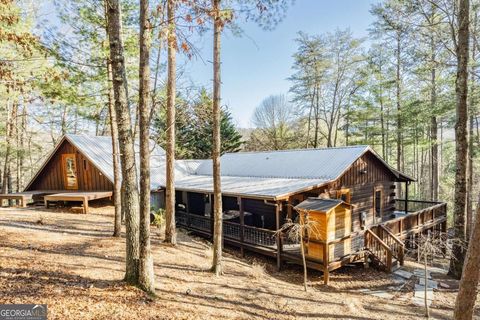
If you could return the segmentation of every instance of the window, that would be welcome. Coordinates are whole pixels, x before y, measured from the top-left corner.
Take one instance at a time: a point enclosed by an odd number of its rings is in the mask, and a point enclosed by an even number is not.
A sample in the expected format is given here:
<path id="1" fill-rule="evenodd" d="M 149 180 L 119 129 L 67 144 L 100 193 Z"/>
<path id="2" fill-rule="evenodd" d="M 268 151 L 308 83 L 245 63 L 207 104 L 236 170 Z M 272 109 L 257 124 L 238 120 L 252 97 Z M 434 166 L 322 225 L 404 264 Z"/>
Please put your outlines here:
<path id="1" fill-rule="evenodd" d="M 375 188 L 374 193 L 374 213 L 376 218 L 381 218 L 383 209 L 383 203 L 382 190 L 379 188 Z"/>
<path id="2" fill-rule="evenodd" d="M 341 190 L 337 190 L 337 199 L 340 199 L 346 203 L 351 203 L 351 194 L 350 189 L 339 189 Z"/>
<path id="3" fill-rule="evenodd" d="M 76 161 L 75 154 L 63 154 L 62 157 L 64 175 L 65 187 L 67 189 L 78 189 L 78 184 L 76 166 Z"/>

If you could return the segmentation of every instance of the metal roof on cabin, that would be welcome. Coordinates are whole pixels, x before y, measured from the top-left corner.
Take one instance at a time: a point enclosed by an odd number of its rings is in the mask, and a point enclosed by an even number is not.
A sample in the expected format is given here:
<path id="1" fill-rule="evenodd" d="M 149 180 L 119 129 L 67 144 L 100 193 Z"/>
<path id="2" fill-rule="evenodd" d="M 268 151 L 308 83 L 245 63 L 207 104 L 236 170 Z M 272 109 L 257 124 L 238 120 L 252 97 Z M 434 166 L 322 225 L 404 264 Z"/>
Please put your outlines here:
<path id="1" fill-rule="evenodd" d="M 343 203 L 345 203 L 340 199 L 332 199 L 312 198 L 308 198 L 293 208 L 300 210 L 309 211 L 327 212 L 333 208 Z"/>
<path id="2" fill-rule="evenodd" d="M 250 152 L 228 153 L 221 157 L 222 193 L 227 194 L 274 198 L 322 185 L 336 179 L 342 174 L 361 156 L 368 150 L 372 150 L 367 146 L 350 146 L 346 147 L 258 152 Z M 175 167 L 176 180 L 175 185 L 176 189 L 203 192 L 213 192 L 212 160 L 176 160 Z M 113 167 L 111 137 L 105 136 L 92 136 L 67 134 L 64 138 L 77 147 L 109 180 L 113 181 Z M 166 158 L 165 151 L 159 146 L 152 145 L 151 152 L 151 189 L 158 189 L 165 186 Z M 139 146 L 137 141 L 135 145 L 137 164 L 139 160 L 138 152 Z"/>
<path id="3" fill-rule="evenodd" d="M 319 179 L 307 179 L 277 178 L 255 177 L 223 176 L 221 178 L 221 186 L 222 194 L 229 195 L 236 195 L 251 196 L 263 198 L 274 198 L 299 191 L 304 189 L 322 185 L 326 181 Z M 175 188 L 178 190 L 184 190 L 211 193 L 213 192 L 213 177 L 210 175 L 189 175 L 175 181 Z"/>
<path id="4" fill-rule="evenodd" d="M 294 178 L 301 179 L 320 179 L 324 181 L 330 181 L 337 178 L 356 160 L 365 152 L 370 149 L 368 146 L 351 146 L 347 147 L 328 148 L 318 149 L 308 149 L 261 152 L 246 152 L 230 153 L 224 154 L 221 158 L 221 176 L 258 177 Z M 207 163 L 202 163 L 197 169 L 196 174 L 201 175 L 212 175 L 212 166 Z"/>
<path id="5" fill-rule="evenodd" d="M 78 135 L 69 134 L 65 135 L 66 140 L 67 140 L 78 149 L 109 179 L 113 182 L 113 174 L 112 141 L 110 136 L 98 136 Z M 156 189 L 165 185 L 165 151 L 159 146 L 151 143 L 151 156 L 150 160 L 151 164 L 151 188 Z M 135 144 L 136 161 L 139 162 L 139 143 L 137 140 Z"/>
<path id="6" fill-rule="evenodd" d="M 176 178 L 180 178 L 189 175 L 194 175 L 198 169 L 201 165 L 212 165 L 211 159 L 189 159 L 187 160 L 175 160 L 175 170 Z"/>

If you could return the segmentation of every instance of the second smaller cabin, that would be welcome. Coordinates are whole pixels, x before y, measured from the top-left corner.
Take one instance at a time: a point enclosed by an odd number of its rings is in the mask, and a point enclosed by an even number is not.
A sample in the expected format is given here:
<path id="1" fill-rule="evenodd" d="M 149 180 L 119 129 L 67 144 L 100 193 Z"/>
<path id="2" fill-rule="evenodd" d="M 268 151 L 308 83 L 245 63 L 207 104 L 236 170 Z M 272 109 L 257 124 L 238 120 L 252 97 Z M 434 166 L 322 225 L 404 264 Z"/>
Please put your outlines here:
<path id="1" fill-rule="evenodd" d="M 308 198 L 294 208 L 300 213 L 300 217 L 306 215 L 309 221 L 309 225 L 308 236 L 306 240 L 306 253 L 308 257 L 321 261 L 326 267 L 331 262 L 338 260 L 351 253 L 351 206 L 347 203 L 340 199 L 332 199 Z"/>

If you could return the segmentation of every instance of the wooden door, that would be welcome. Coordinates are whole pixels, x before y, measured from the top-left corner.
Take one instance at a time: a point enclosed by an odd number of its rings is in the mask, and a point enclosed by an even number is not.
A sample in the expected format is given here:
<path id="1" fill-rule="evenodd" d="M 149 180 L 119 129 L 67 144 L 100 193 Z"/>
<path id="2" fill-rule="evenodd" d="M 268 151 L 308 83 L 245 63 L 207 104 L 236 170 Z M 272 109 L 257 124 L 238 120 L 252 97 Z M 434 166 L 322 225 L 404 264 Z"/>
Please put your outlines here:
<path id="1" fill-rule="evenodd" d="M 78 178 L 77 169 L 76 158 L 75 154 L 62 154 L 62 163 L 64 179 L 64 185 L 67 190 L 77 190 L 78 188 Z"/>

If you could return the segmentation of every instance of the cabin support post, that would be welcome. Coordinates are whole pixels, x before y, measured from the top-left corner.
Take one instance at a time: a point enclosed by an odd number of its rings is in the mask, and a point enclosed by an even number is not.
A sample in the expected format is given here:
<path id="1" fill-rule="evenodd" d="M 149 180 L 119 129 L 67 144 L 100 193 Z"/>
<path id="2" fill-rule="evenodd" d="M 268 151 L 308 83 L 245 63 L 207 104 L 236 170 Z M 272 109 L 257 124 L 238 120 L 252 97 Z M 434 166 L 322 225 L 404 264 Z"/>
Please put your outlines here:
<path id="1" fill-rule="evenodd" d="M 240 236 L 241 250 L 241 254 L 243 258 L 244 256 L 244 206 L 243 199 L 240 197 L 236 198 L 238 199 L 239 210 L 240 228 Z"/>
<path id="2" fill-rule="evenodd" d="M 329 284 L 329 246 L 328 242 L 325 242 L 323 245 L 323 276 L 324 284 L 327 285 Z"/>
<path id="3" fill-rule="evenodd" d="M 408 206 L 409 196 L 408 187 L 410 183 L 408 180 L 405 184 L 405 190 L 406 188 L 405 197 L 405 213 L 408 214 Z"/>
<path id="4" fill-rule="evenodd" d="M 280 272 L 281 267 L 281 263 L 282 245 L 281 236 L 278 230 L 280 230 L 280 206 L 281 204 L 277 201 L 275 205 L 276 227 L 277 232 L 276 235 L 277 256 L 277 270 L 279 270 Z"/>
<path id="5" fill-rule="evenodd" d="M 212 194 L 208 194 L 209 198 L 210 206 L 210 224 L 211 240 L 213 244 L 214 238 L 214 207 Z M 223 240 L 223 235 L 222 238 Z"/>
<path id="6" fill-rule="evenodd" d="M 86 214 L 88 213 L 89 206 L 88 205 L 88 198 L 86 197 L 84 197 L 83 202 L 83 213 Z"/>
<path id="7" fill-rule="evenodd" d="M 288 219 L 292 219 L 292 213 L 293 203 L 292 205 L 293 201 L 293 197 L 290 196 L 288 199 L 287 212 L 287 217 Z"/>

